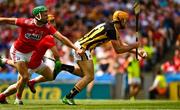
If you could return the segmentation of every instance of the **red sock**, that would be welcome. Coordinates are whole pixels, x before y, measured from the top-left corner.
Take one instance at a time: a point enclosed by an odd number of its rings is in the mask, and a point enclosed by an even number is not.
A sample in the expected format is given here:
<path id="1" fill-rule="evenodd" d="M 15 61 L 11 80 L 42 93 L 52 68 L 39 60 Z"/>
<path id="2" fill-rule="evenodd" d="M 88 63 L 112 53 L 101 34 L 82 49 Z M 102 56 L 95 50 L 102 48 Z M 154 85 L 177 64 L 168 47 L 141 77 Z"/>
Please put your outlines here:
<path id="1" fill-rule="evenodd" d="M 33 79 L 29 81 L 33 84 L 37 83 L 36 82 L 36 81 L 37 80 Z"/>
<path id="2" fill-rule="evenodd" d="M 1 93 L 0 96 L 0 100 L 5 100 L 6 97 L 5 94 Z"/>
<path id="3" fill-rule="evenodd" d="M 16 98 L 21 99 L 21 95 L 17 93 L 16 94 Z"/>

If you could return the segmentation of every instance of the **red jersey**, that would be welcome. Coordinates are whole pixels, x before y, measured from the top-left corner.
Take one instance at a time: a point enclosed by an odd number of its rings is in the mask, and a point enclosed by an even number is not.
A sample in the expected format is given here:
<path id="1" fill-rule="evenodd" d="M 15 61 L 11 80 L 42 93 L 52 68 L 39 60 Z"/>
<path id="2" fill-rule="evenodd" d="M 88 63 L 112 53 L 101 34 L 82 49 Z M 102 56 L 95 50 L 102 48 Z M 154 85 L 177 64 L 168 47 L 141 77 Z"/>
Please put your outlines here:
<path id="1" fill-rule="evenodd" d="M 31 57 L 30 62 L 28 64 L 28 68 L 34 69 L 38 67 L 41 63 L 44 55 L 46 53 L 47 49 L 49 49 L 56 45 L 53 37 L 54 36 L 48 35 L 46 37 L 42 39 L 40 43 L 39 43 L 37 47 L 39 47 L 34 51 L 33 52 L 33 53 Z"/>
<path id="2" fill-rule="evenodd" d="M 35 23 L 35 19 L 29 18 L 31 19 L 23 18 L 17 18 L 16 23 L 16 25 L 20 27 L 20 34 L 18 38 L 15 42 L 14 45 L 15 49 L 16 49 L 21 52 L 24 53 L 28 53 L 34 50 L 38 44 L 42 39 L 44 37 L 47 35 L 53 35 L 57 30 L 52 25 L 48 23 L 42 26 L 41 27 L 36 25 Z"/>

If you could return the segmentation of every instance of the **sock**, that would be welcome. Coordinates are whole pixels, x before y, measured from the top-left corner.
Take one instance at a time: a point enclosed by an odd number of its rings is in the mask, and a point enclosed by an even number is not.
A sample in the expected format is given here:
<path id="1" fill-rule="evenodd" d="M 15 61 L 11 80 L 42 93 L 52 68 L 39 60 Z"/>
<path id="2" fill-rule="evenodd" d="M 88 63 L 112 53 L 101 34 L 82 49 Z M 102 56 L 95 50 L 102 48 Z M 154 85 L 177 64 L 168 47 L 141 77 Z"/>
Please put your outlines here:
<path id="1" fill-rule="evenodd" d="M 54 80 L 55 80 L 60 71 L 65 70 L 63 71 L 67 71 L 71 73 L 73 72 L 75 68 L 74 67 L 74 66 L 63 64 L 61 64 L 61 63 L 58 59 L 55 63 L 55 68 L 53 74 L 55 75 L 53 76 Z"/>
<path id="2" fill-rule="evenodd" d="M 6 97 L 7 96 L 3 93 L 0 94 L 0 99 L 5 99 Z"/>
<path id="3" fill-rule="evenodd" d="M 28 82 L 31 82 L 31 84 L 35 84 L 36 82 L 36 80 L 34 79 L 33 79 Z"/>
<path id="4" fill-rule="evenodd" d="M 16 97 L 17 99 L 21 99 L 21 95 L 17 93 L 16 92 Z"/>
<path id="5" fill-rule="evenodd" d="M 71 99 L 75 97 L 75 96 L 81 91 L 76 88 L 78 87 L 74 87 L 70 92 L 70 93 L 66 95 L 66 98 Z"/>
<path id="6" fill-rule="evenodd" d="M 63 64 L 61 66 L 61 70 L 67 71 L 71 73 L 73 72 L 75 68 L 73 67 L 75 66 Z"/>
<path id="7" fill-rule="evenodd" d="M 55 63 L 55 67 L 53 73 L 53 77 L 54 81 L 57 75 L 58 75 L 61 70 L 61 66 L 62 66 L 61 62 L 58 60 L 56 60 Z"/>
<path id="8" fill-rule="evenodd" d="M 86 94 L 86 98 L 89 99 L 91 98 L 91 92 L 87 92 Z"/>

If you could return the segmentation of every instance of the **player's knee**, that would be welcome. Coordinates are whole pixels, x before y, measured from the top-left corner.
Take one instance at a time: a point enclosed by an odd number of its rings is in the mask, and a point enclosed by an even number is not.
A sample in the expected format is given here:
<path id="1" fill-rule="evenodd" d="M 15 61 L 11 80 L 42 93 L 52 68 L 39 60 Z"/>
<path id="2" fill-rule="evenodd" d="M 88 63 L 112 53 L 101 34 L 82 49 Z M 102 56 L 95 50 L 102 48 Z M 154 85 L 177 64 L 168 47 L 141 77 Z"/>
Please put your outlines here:
<path id="1" fill-rule="evenodd" d="M 27 75 L 23 75 L 22 78 L 23 82 L 28 82 L 29 78 L 29 76 Z"/>
<path id="2" fill-rule="evenodd" d="M 53 74 L 50 76 L 46 77 L 46 80 L 49 81 L 53 81 L 54 79 Z"/>
<path id="3" fill-rule="evenodd" d="M 17 90 L 17 82 L 16 84 L 10 85 L 9 88 L 11 88 L 12 91 L 16 92 Z"/>
<path id="4" fill-rule="evenodd" d="M 85 75 L 87 78 L 88 82 L 90 82 L 94 80 L 94 75 Z"/>
<path id="5" fill-rule="evenodd" d="M 94 80 L 94 75 L 89 77 L 90 81 L 90 82 Z"/>
<path id="6" fill-rule="evenodd" d="M 47 79 L 49 81 L 53 81 L 54 79 L 55 78 L 51 77 Z"/>

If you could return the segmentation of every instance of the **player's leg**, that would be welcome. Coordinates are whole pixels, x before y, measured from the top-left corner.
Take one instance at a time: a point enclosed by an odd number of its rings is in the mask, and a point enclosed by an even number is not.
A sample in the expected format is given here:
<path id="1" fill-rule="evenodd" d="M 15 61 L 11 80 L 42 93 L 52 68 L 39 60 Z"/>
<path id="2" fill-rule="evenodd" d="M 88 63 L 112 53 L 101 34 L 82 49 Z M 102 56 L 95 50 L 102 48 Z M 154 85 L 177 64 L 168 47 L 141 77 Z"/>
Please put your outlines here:
<path id="1" fill-rule="evenodd" d="M 28 80 L 28 84 L 27 84 L 30 89 L 32 93 L 36 93 L 36 90 L 34 86 L 35 86 L 35 84 L 48 81 L 49 80 L 45 77 L 49 77 L 45 75 L 48 74 L 46 73 L 43 75 L 41 75 L 37 77 L 32 79 L 29 81 Z M 68 67 L 73 68 L 74 66 L 62 64 L 62 65 L 66 65 L 62 67 L 65 69 L 62 69 L 63 70 L 68 70 L 70 72 L 73 74 L 81 77 L 83 76 L 81 71 L 79 67 L 77 67 L 79 66 L 75 67 L 75 70 L 74 68 L 73 71 L 74 72 L 71 72 L 72 70 L 72 69 L 66 69 L 66 68 L 70 68 Z M 49 79 L 51 82 L 51 80 L 55 80 L 55 79 L 58 74 L 57 74 L 53 72 L 52 75 L 53 75 L 53 79 Z"/>
<path id="2" fill-rule="evenodd" d="M 61 64 L 61 70 L 60 68 L 58 72 L 57 70 L 58 73 L 62 71 L 63 69 L 63 71 L 67 71 L 72 74 L 77 76 L 82 77 L 84 76 L 83 72 L 82 72 L 80 67 L 78 65 L 74 65 L 73 67 L 73 65 Z M 55 79 L 56 77 L 56 76 L 59 74 L 56 74 Z M 57 68 L 56 65 L 55 68 Z"/>
<path id="3" fill-rule="evenodd" d="M 75 51 L 73 51 L 74 59 L 77 63 L 80 68 L 77 72 L 79 75 L 80 76 L 83 78 L 81 79 L 76 83 L 74 87 L 62 100 L 62 102 L 66 104 L 73 105 L 75 104 L 73 99 L 83 88 L 87 86 L 87 84 L 91 82 L 94 78 L 94 65 L 92 60 L 91 55 L 89 50 L 86 50 L 84 55 L 82 56 L 78 55 Z M 79 47 L 78 44 L 79 46 L 78 42 L 74 44 L 78 47 Z M 80 75 L 79 73 L 80 71 Z"/>
<path id="4" fill-rule="evenodd" d="M 6 101 L 6 97 L 7 97 L 15 93 L 16 93 L 17 89 L 16 88 L 16 83 L 11 85 L 4 91 L 5 92 L 0 93 L 0 103 L 2 104 L 6 104 L 9 102 Z"/>
<path id="5" fill-rule="evenodd" d="M 81 69 L 84 76 L 83 75 L 82 79 L 77 82 L 75 86 L 79 88 L 81 90 L 87 86 L 87 84 L 88 84 L 92 81 L 94 80 L 94 65 L 92 60 L 87 60 L 83 61 L 78 61 L 78 64 Z"/>
<path id="6" fill-rule="evenodd" d="M 64 70 L 69 72 L 74 75 L 81 77 L 85 76 L 84 75 L 80 67 L 78 66 L 80 65 L 76 65 L 74 66 L 70 65 L 62 64 L 62 70 Z M 66 68 L 70 68 L 68 67 L 72 68 L 73 71 L 70 70 L 72 69 L 68 69 Z"/>
<path id="7" fill-rule="evenodd" d="M 139 92 L 140 91 L 141 83 L 141 79 L 136 77 L 137 78 L 132 78 L 132 79 L 130 87 L 130 98 L 134 100 Z"/>
<path id="8" fill-rule="evenodd" d="M 154 90 L 149 91 L 149 99 L 156 99 L 156 97 L 158 93 L 157 89 L 152 89 Z"/>
<path id="9" fill-rule="evenodd" d="M 83 75 L 79 67 L 77 66 L 75 66 L 64 64 L 63 65 L 59 59 L 59 54 L 58 50 L 56 46 L 55 45 L 52 49 L 51 47 L 51 50 L 56 60 L 55 61 L 55 65 L 53 70 L 55 71 L 53 71 L 54 75 L 54 80 L 56 77 L 62 70 L 67 71 L 75 75 L 82 77 Z"/>
<path id="10" fill-rule="evenodd" d="M 39 76 L 27 82 L 29 83 L 27 84 L 30 89 L 32 93 L 36 93 L 35 87 L 34 87 L 36 83 L 44 82 L 49 81 L 55 80 L 53 78 L 53 73 L 50 67 L 43 63 L 41 63 L 41 65 L 35 69 L 31 70 L 31 72 L 35 72 L 39 74 Z"/>
<path id="11" fill-rule="evenodd" d="M 36 72 L 43 76 L 39 77 L 35 78 L 35 79 L 37 82 L 38 83 L 42 82 L 51 81 L 53 80 L 53 74 L 51 70 L 47 65 L 41 72 Z M 42 78 L 41 79 L 41 77 L 42 77 Z M 42 80 L 39 80 L 40 79 Z"/>
<path id="12" fill-rule="evenodd" d="M 17 89 L 16 88 L 16 83 L 11 85 L 3 92 L 1 93 L 3 94 L 7 97 L 15 93 L 16 93 Z"/>
<path id="13" fill-rule="evenodd" d="M 7 97 L 16 93 L 17 91 L 17 84 L 15 83 L 11 85 L 5 90 L 5 91 L 0 94 L 0 103 L 4 103 L 2 104 L 6 103 L 5 104 L 7 103 L 6 98 Z M 21 78 L 18 74 L 18 80 Z"/>
<path id="14" fill-rule="evenodd" d="M 129 90 L 130 100 L 134 100 L 135 99 L 134 94 L 135 94 L 134 89 L 134 85 L 132 84 L 131 83 L 129 87 L 131 88 Z"/>
<path id="15" fill-rule="evenodd" d="M 140 90 L 140 85 L 138 84 L 136 84 L 134 88 L 134 97 L 136 98 Z"/>
<path id="16" fill-rule="evenodd" d="M 36 83 L 44 82 L 54 80 L 54 76 L 55 78 L 57 74 L 55 75 L 52 73 L 54 69 L 55 63 L 55 61 L 50 57 L 45 57 L 44 59 L 44 63 L 41 63 L 41 65 L 33 71 L 37 72 L 37 73 L 41 75 L 29 81 L 29 84 L 34 85 Z M 61 63 L 58 59 L 58 63 L 60 63 L 57 68 L 60 68 L 61 64 Z"/>
<path id="17" fill-rule="evenodd" d="M 4 92 L 0 94 L 0 95 L 2 99 L 2 103 L 4 99 L 6 102 L 5 98 L 17 92 L 17 88 L 18 88 L 17 84 L 18 82 L 22 77 L 18 75 L 18 79 L 17 83 L 14 84 L 9 86 Z M 10 65 L 16 68 L 16 64 L 14 64 L 14 61 L 6 58 L 1 58 L 1 60 L 2 62 Z M 22 103 L 23 102 L 18 100 L 18 102 Z M 17 97 L 20 97 L 18 96 L 20 95 L 16 94 Z M 21 87 L 21 89 L 24 89 L 24 87 Z M 19 93 L 22 94 L 22 93 L 23 92 Z"/>
<path id="18" fill-rule="evenodd" d="M 16 99 L 20 101 L 17 102 L 21 102 L 21 99 L 22 93 L 24 89 L 25 83 L 26 85 L 29 79 L 29 75 L 27 65 L 25 61 L 28 61 L 30 58 L 32 54 L 33 53 L 29 53 L 25 54 L 18 51 L 13 47 L 15 46 L 12 46 L 10 50 L 10 54 L 11 58 L 13 61 L 17 70 L 19 73 L 19 74 L 21 77 L 17 82 L 17 90 Z M 23 103 L 19 103 L 17 104 L 21 104 Z"/>
<path id="19" fill-rule="evenodd" d="M 53 71 L 53 80 L 55 80 L 56 76 L 61 72 L 59 71 L 65 70 L 63 71 L 67 71 L 75 75 L 82 77 L 83 75 L 81 71 L 81 70 L 78 65 L 74 66 L 71 65 L 61 64 L 62 63 L 58 60 L 54 61 L 54 60 L 48 57 L 45 57 L 44 63 L 52 70 L 50 71 Z M 39 76 L 33 79 L 28 82 L 28 86 L 30 89 L 32 93 L 36 93 L 35 87 L 34 87 L 36 83 L 44 82 L 48 81 L 47 77 L 49 78 L 50 77 L 45 75 L 47 74 L 45 74 L 40 76 Z M 38 70 L 33 70 L 36 71 Z M 52 80 L 52 79 L 48 79 L 51 80 Z M 54 66 L 55 64 L 55 68 Z M 41 66 L 40 68 L 42 68 Z"/>
<path id="20" fill-rule="evenodd" d="M 87 85 L 86 94 L 86 98 L 89 98 L 87 99 L 91 98 L 91 95 L 92 89 L 94 85 L 94 81 L 92 81 Z"/>
<path id="21" fill-rule="evenodd" d="M 86 60 L 84 61 L 78 61 L 78 64 L 81 69 L 82 72 L 84 76 L 76 83 L 74 87 L 69 93 L 69 94 L 66 95 L 63 99 L 63 103 L 71 105 L 74 105 L 75 104 L 73 100 L 74 97 L 84 88 L 92 81 L 93 81 L 94 77 L 94 68 L 93 61 L 91 60 Z"/>
<path id="22" fill-rule="evenodd" d="M 23 104 L 21 100 L 22 95 L 25 85 L 28 83 L 29 79 L 30 75 L 29 77 L 28 69 L 26 63 L 26 62 L 21 61 L 19 62 L 18 62 L 15 64 L 19 73 L 19 74 L 21 77 L 17 82 L 17 90 L 15 104 Z"/>
<path id="23" fill-rule="evenodd" d="M 2 64 L 7 64 L 13 67 L 16 68 L 16 65 L 14 64 L 13 60 L 10 59 L 7 59 L 7 58 L 2 58 L 1 56 L 0 61 Z M 28 81 L 28 84 L 27 84 L 30 89 L 32 93 L 36 93 L 36 91 L 35 88 L 34 89 L 35 81 L 33 80 Z M 13 89 L 14 86 L 10 87 L 6 91 L 12 90 L 13 91 L 12 89 Z M 18 75 L 18 80 L 21 77 Z M 43 76 L 41 76 L 43 79 L 42 80 L 45 79 Z M 16 91 L 17 91 L 17 88 L 16 88 Z M 40 78 L 41 79 L 41 78 Z M 12 88 L 12 89 L 11 89 Z M 15 88 L 14 88 L 15 89 Z M 14 91 L 15 91 L 15 90 Z"/>

